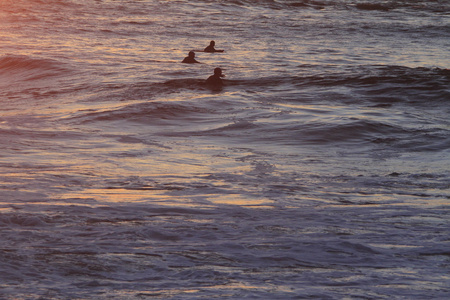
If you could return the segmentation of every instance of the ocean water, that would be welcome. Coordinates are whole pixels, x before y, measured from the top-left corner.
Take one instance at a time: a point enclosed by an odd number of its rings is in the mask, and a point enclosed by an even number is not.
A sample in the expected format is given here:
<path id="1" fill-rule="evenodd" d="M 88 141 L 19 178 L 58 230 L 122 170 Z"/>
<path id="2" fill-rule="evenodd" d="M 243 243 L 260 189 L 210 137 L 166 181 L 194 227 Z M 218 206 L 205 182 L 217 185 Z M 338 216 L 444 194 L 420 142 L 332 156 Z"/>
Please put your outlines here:
<path id="1" fill-rule="evenodd" d="M 1 0 L 0 11 L 0 299 L 446 299 L 450 298 L 450 7 L 449 1 L 313 0 L 138 0 Z M 180 64 L 190 50 L 202 50 L 212 39 L 224 53 L 195 53 L 200 64 Z M 222 89 L 210 89 L 204 81 L 220 66 L 226 76 Z"/>

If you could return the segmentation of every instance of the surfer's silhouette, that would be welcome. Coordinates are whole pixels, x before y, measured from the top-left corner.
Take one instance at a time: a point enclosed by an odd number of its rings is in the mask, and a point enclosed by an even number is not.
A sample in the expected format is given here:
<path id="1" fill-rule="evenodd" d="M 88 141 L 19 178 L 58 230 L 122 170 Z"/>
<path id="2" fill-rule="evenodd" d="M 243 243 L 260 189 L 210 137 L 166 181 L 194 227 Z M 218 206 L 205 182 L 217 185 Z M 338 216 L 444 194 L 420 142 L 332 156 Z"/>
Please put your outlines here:
<path id="1" fill-rule="evenodd" d="M 223 82 L 221 78 L 225 76 L 222 73 L 222 72 L 221 68 L 215 68 L 214 71 L 214 75 L 212 75 L 206 80 L 206 84 L 211 87 L 218 88 L 216 87 L 221 87 L 223 86 Z"/>
<path id="2" fill-rule="evenodd" d="M 186 56 L 182 62 L 183 63 L 200 63 L 196 60 L 195 59 L 195 52 L 191 51 L 190 51 L 187 57 Z"/>
<path id="3" fill-rule="evenodd" d="M 215 47 L 215 41 L 211 41 L 209 46 L 207 46 L 204 50 L 204 52 L 211 52 L 209 53 L 218 52 L 224 52 L 224 50 L 217 50 L 213 47 Z"/>

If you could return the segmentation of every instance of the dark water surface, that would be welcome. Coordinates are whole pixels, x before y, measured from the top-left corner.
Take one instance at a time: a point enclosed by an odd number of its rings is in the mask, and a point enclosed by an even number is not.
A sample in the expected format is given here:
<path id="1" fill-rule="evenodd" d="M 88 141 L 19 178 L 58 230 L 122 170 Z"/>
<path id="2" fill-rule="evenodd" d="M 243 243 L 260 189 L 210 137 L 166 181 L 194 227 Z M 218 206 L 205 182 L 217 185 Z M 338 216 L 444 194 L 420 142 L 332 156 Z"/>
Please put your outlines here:
<path id="1" fill-rule="evenodd" d="M 450 147 L 450 7 L 448 1 L 271 1 L 221 1 L 217 0 L 163 1 L 6 0 L 0 6 L 0 299 L 446 299 L 450 297 L 449 257 Z M 224 53 L 196 53 L 197 65 L 179 63 L 192 50 L 204 49 L 212 39 Z M 210 89 L 204 81 L 219 66 L 225 74 L 223 89 Z"/>

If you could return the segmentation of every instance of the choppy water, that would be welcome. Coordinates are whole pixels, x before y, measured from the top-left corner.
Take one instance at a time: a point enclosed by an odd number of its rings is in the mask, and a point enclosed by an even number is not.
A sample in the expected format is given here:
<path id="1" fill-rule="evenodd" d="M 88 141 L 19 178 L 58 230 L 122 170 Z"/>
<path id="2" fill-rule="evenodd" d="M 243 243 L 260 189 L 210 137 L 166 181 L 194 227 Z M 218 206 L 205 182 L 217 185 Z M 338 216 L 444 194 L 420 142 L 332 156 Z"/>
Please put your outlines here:
<path id="1" fill-rule="evenodd" d="M 0 299 L 445 299 L 449 298 L 450 200 L 450 4 L 446 1 L 329 1 L 217 0 L 167 1 L 5 0 L 0 3 Z M 224 53 L 197 53 L 198 65 L 180 64 L 189 51 L 206 47 L 212 39 Z M 226 75 L 224 88 L 214 91 L 203 83 L 216 67 L 221 67 Z"/>

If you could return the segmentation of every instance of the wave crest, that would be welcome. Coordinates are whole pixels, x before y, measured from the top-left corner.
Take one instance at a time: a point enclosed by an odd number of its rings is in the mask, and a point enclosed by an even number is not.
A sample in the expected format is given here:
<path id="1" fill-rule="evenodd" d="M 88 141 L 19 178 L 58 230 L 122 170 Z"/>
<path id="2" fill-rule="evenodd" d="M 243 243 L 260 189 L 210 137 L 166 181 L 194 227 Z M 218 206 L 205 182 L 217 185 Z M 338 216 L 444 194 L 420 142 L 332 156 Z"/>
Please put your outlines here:
<path id="1" fill-rule="evenodd" d="M 60 75 L 68 71 L 63 65 L 62 63 L 55 60 L 36 58 L 31 57 L 23 55 L 7 55 L 0 57 L 0 76 L 2 75 L 7 78 L 16 77 L 15 79 L 19 78 L 27 80 L 33 80 L 40 79 L 48 77 Z"/>

